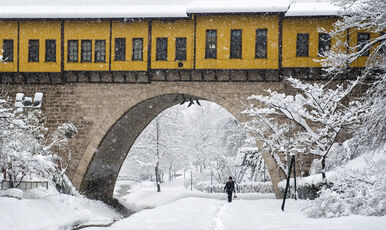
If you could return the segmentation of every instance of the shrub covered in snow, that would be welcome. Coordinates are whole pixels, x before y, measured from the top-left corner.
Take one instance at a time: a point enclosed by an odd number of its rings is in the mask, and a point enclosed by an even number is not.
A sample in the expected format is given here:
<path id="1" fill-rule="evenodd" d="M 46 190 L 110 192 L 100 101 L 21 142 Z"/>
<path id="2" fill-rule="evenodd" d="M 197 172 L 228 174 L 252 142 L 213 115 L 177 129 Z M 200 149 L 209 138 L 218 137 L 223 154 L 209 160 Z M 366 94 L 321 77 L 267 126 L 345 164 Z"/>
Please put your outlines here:
<path id="1" fill-rule="evenodd" d="M 237 192 L 244 193 L 273 193 L 272 183 L 269 181 L 267 182 L 248 182 L 237 184 Z M 212 185 L 208 182 L 201 182 L 194 185 L 194 188 L 200 191 L 207 192 L 211 192 L 211 188 L 213 193 L 220 193 L 224 192 L 224 184 L 212 184 Z"/>
<path id="2" fill-rule="evenodd" d="M 304 214 L 309 217 L 317 218 L 324 217 L 328 218 L 333 217 L 346 216 L 351 214 L 372 216 L 384 216 L 386 212 L 386 144 L 375 151 L 370 151 L 351 161 L 341 168 L 337 169 L 336 173 L 328 173 L 335 176 L 331 188 L 322 189 L 318 198 L 308 204 L 303 210 Z"/>

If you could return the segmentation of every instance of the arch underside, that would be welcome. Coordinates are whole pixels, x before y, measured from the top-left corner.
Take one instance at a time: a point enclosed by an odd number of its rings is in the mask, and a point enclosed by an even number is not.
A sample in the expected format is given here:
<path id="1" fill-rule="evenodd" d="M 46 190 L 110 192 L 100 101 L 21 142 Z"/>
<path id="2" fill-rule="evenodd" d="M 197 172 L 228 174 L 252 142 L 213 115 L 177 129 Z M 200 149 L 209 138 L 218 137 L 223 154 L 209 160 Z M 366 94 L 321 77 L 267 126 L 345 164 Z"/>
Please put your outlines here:
<path id="1" fill-rule="evenodd" d="M 131 147 L 139 135 L 152 120 L 159 114 L 166 109 L 182 102 L 182 94 L 166 94 L 168 95 L 157 96 L 144 101 L 132 107 L 123 116 L 122 115 L 108 131 L 96 149 L 81 183 L 80 191 L 91 198 L 102 200 L 108 200 L 112 197 L 116 180 L 118 176 L 121 167 Z M 189 95 L 183 95 L 187 98 L 191 97 L 195 99 L 202 99 Z"/>
<path id="2" fill-rule="evenodd" d="M 166 109 L 183 101 L 182 97 L 203 100 L 207 99 L 186 94 L 174 93 L 162 95 L 156 96 L 143 101 L 133 106 L 124 113 L 108 130 L 103 138 L 100 142 L 92 157 L 84 174 L 79 188 L 82 194 L 94 199 L 102 200 L 109 203 L 113 200 L 113 194 L 115 185 L 119 172 L 128 153 L 137 138 L 150 122 L 159 114 Z M 283 174 L 273 162 L 273 158 L 263 152 L 263 157 L 268 169 L 274 188 L 274 192 L 278 198 L 277 184 L 282 178 Z M 228 110 L 233 108 L 224 108 Z"/>

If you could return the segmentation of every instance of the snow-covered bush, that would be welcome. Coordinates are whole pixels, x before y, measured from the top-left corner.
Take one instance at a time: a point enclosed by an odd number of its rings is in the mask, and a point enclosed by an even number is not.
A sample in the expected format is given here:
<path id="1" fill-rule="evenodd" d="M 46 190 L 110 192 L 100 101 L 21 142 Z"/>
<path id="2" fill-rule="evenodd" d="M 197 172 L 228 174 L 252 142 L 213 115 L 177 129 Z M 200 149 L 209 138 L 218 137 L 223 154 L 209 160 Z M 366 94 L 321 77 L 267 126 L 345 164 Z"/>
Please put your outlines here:
<path id="1" fill-rule="evenodd" d="M 272 182 L 268 181 L 266 182 L 248 182 L 237 184 L 236 187 L 237 192 L 242 193 L 273 193 L 273 191 Z M 223 193 L 225 184 L 212 184 L 211 186 L 210 182 L 200 182 L 196 184 L 195 183 L 194 188 L 202 192 L 206 192 L 210 193 L 211 191 L 214 193 Z"/>
<path id="2" fill-rule="evenodd" d="M 386 213 L 386 177 L 385 179 L 386 171 L 378 172 L 370 168 L 367 168 L 363 170 L 351 170 L 346 173 L 351 175 L 342 175 L 341 179 L 336 181 L 331 188 L 322 190 L 319 197 L 307 205 L 303 210 L 304 214 L 309 217 L 318 218 L 322 217 L 327 218 L 345 216 L 353 214 L 357 215 L 376 216 L 384 216 Z"/>

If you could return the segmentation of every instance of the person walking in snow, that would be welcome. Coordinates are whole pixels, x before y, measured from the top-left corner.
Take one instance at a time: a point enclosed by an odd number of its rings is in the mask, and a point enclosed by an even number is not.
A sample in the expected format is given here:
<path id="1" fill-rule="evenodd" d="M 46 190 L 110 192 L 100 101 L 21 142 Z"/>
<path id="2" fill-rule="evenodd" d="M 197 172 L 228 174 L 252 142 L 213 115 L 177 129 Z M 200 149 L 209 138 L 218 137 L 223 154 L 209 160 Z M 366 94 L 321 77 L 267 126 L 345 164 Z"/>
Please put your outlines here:
<path id="1" fill-rule="evenodd" d="M 236 182 L 232 181 L 232 177 L 229 177 L 229 181 L 227 182 L 226 183 L 225 188 L 224 186 L 224 190 L 228 195 L 228 202 L 232 202 L 232 193 L 235 192 L 236 192 L 235 189 L 235 183 Z"/>

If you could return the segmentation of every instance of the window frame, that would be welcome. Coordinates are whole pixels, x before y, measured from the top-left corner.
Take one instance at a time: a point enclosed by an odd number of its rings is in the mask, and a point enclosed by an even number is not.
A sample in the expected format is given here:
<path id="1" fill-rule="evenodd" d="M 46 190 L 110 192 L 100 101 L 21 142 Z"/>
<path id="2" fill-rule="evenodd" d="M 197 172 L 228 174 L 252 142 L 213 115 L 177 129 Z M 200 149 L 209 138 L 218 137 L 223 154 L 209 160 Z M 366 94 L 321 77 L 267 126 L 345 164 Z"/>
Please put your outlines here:
<path id="1" fill-rule="evenodd" d="M 3 54 L 3 60 L 6 62 L 14 62 L 14 40 L 12 39 L 3 39 L 3 43 L 2 45 L 3 51 L 2 56 Z M 11 44 L 11 46 L 9 48 L 7 44 Z"/>
<path id="2" fill-rule="evenodd" d="M 323 56 L 325 51 L 326 52 L 327 52 L 331 50 L 331 36 L 327 33 L 319 33 L 318 42 L 318 54 L 319 56 Z M 326 48 L 327 47 L 329 48 Z"/>
<path id="3" fill-rule="evenodd" d="M 242 59 L 242 29 L 231 29 L 230 36 L 230 59 Z M 239 35 L 235 35 L 234 37 L 234 33 L 239 33 Z"/>
<path id="4" fill-rule="evenodd" d="M 67 43 L 68 47 L 67 48 L 67 62 L 79 62 L 79 40 L 68 40 Z M 72 49 L 71 43 L 76 43 L 76 52 L 72 52 L 72 51 L 71 47 Z M 76 57 L 76 60 L 73 60 L 73 57 Z M 74 47 L 75 49 L 75 46 Z"/>
<path id="5" fill-rule="evenodd" d="M 357 33 L 357 52 L 359 52 L 366 44 L 367 43 L 370 41 L 370 33 L 366 32 L 359 32 L 361 33 Z M 361 54 L 361 56 L 370 56 L 370 50 L 367 50 L 365 53 Z M 366 35 L 366 38 L 360 38 L 361 35 Z"/>
<path id="6" fill-rule="evenodd" d="M 95 40 L 94 44 L 95 48 L 94 57 L 94 62 L 97 63 L 106 63 L 106 40 L 100 39 L 99 40 Z"/>
<path id="7" fill-rule="evenodd" d="M 132 38 L 132 61 L 143 61 L 143 43 L 144 45 L 143 41 L 143 38 Z M 136 46 L 136 41 L 140 41 L 141 46 L 140 49 L 137 47 Z M 139 52 L 140 56 L 140 58 L 136 57 L 137 52 Z"/>
<path id="8" fill-rule="evenodd" d="M 125 61 L 126 59 L 126 38 L 115 38 L 114 43 L 114 61 Z"/>
<path id="9" fill-rule="evenodd" d="M 178 61 L 186 61 L 187 59 L 187 38 L 185 37 L 177 37 L 175 40 L 175 60 Z M 181 43 L 177 42 L 179 41 L 183 42 Z M 182 46 L 178 46 L 181 45 L 182 43 Z"/>
<path id="10" fill-rule="evenodd" d="M 45 62 L 52 62 L 56 63 L 56 39 L 46 39 L 45 42 Z M 51 43 L 52 41 L 53 43 Z M 53 46 L 51 45 L 53 44 Z M 50 43 L 52 44 L 49 44 Z"/>
<path id="11" fill-rule="evenodd" d="M 267 45 L 268 41 L 268 31 L 265 27 L 264 29 L 256 29 L 255 42 L 255 59 L 267 59 L 268 53 Z M 259 54 L 258 50 L 264 50 L 265 54 L 266 55 L 257 55 Z M 259 32 L 264 32 L 265 34 L 265 36 L 259 36 Z M 260 38 L 265 38 L 262 40 L 258 38 Z M 263 49 L 260 49 L 261 48 Z"/>
<path id="12" fill-rule="evenodd" d="M 39 55 L 40 43 L 39 39 L 29 39 L 28 42 L 28 62 L 39 62 Z M 37 43 L 33 46 L 32 42 L 36 42 Z"/>
<path id="13" fill-rule="evenodd" d="M 205 45 L 205 59 L 217 59 L 217 30 L 215 29 L 208 29 L 206 30 Z M 214 38 L 213 41 L 210 41 L 209 38 L 210 33 L 212 33 L 214 34 Z M 214 45 L 214 48 L 211 48 L 210 45 Z"/>
<path id="14" fill-rule="evenodd" d="M 168 52 L 168 38 L 166 37 L 157 37 L 156 40 L 156 61 L 167 61 L 168 59 L 167 50 Z M 165 45 L 161 47 L 161 41 L 163 41 Z M 162 56 L 163 55 L 165 56 Z"/>
<path id="15" fill-rule="evenodd" d="M 90 39 L 82 39 L 81 42 L 81 60 L 82 64 L 83 62 L 87 63 L 88 62 L 92 62 L 92 40 Z M 86 50 L 84 46 L 84 44 L 85 44 L 88 43 L 90 44 L 90 50 Z M 88 57 L 89 57 L 89 60 L 85 58 Z"/>
<path id="16" fill-rule="evenodd" d="M 296 45 L 296 57 L 309 57 L 309 33 L 299 33 L 297 34 Z M 305 44 L 301 43 L 301 37 L 305 38 L 307 38 L 303 41 L 307 43 Z M 304 48 L 305 50 L 306 51 L 302 51 L 301 48 Z"/>

